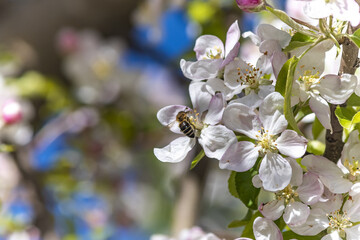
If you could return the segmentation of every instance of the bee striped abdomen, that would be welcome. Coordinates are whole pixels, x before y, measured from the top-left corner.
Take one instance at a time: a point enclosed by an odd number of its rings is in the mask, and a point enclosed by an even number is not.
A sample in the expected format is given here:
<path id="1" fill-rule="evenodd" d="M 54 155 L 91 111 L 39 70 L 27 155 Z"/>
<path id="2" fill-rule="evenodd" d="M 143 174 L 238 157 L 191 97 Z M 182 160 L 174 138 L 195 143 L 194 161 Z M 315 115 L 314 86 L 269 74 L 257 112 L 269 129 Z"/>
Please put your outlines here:
<path id="1" fill-rule="evenodd" d="M 190 123 L 186 121 L 182 121 L 179 125 L 180 130 L 187 136 L 191 138 L 194 138 L 195 136 L 194 128 Z"/>

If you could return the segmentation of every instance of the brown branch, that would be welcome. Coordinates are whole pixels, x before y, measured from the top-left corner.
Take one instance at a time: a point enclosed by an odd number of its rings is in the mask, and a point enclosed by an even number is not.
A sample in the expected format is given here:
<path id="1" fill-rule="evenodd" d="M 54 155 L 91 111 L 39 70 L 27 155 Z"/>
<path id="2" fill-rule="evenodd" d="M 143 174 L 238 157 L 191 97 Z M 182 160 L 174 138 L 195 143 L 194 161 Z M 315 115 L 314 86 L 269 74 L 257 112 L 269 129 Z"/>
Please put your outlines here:
<path id="1" fill-rule="evenodd" d="M 333 129 L 333 134 L 328 129 L 326 132 L 326 147 L 325 152 L 323 156 L 334 162 L 336 162 L 340 159 L 342 150 L 344 145 L 342 141 L 342 137 L 343 129 L 339 123 L 335 114 L 335 110 L 337 105 L 330 104 L 331 120 L 331 125 Z M 346 38 L 344 40 L 343 47 L 341 63 L 339 73 L 339 75 L 344 74 L 342 73 L 354 74 L 356 70 L 358 62 L 358 54 L 359 48 L 352 42 Z M 356 27 L 357 28 L 349 27 L 348 29 L 348 33 L 351 34 L 360 26 Z M 343 104 L 342 107 L 346 107 L 346 104 Z"/>

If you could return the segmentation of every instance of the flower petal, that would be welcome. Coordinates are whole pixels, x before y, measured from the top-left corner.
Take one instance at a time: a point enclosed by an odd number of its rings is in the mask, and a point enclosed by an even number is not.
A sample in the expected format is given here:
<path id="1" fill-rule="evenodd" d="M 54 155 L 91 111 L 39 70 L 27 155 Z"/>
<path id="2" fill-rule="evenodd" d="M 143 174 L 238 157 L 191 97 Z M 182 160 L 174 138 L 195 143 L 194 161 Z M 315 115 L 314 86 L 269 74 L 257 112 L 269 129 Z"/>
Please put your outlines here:
<path id="1" fill-rule="evenodd" d="M 330 129 L 332 133 L 332 127 L 330 123 L 330 109 L 328 104 L 323 98 L 318 95 L 314 95 L 314 93 L 310 99 L 309 104 L 309 105 L 311 109 L 316 115 L 316 116 L 320 122 L 326 129 Z"/>
<path id="2" fill-rule="evenodd" d="M 207 90 L 204 82 L 196 82 L 194 81 L 190 83 L 189 88 L 189 93 L 192 104 L 194 109 L 200 114 L 205 111 L 209 109 L 209 104 L 212 98 L 212 96 Z"/>
<path id="3" fill-rule="evenodd" d="M 355 226 L 348 228 L 345 229 L 346 235 L 346 239 L 349 240 L 358 240 L 360 235 L 360 225 L 355 225 Z"/>
<path id="4" fill-rule="evenodd" d="M 201 133 L 199 139 L 198 139 L 205 152 L 206 156 L 210 157 L 211 158 L 215 158 L 220 160 L 223 155 L 230 145 L 237 141 L 237 139 L 233 131 L 229 130 L 225 126 L 221 125 L 217 125 L 215 126 L 209 126 L 200 131 L 202 132 Z"/>
<path id="5" fill-rule="evenodd" d="M 253 110 L 249 107 L 243 104 L 239 103 L 234 103 L 226 107 L 223 116 L 223 121 L 225 126 L 234 131 L 245 134 L 251 138 L 256 139 L 256 135 L 258 135 L 258 131 L 261 130 L 261 123 L 258 117 Z"/>
<path id="6" fill-rule="evenodd" d="M 243 73 L 246 74 L 245 69 L 249 70 L 249 66 L 246 63 L 246 62 L 239 58 L 236 58 L 235 60 L 230 63 L 225 67 L 224 76 L 224 81 L 225 85 L 229 87 L 230 89 L 237 90 L 237 92 L 241 92 L 241 91 L 245 86 L 242 85 L 242 81 L 240 81 L 240 77 L 239 73 Z"/>
<path id="7" fill-rule="evenodd" d="M 223 98 L 223 94 L 221 93 L 216 93 L 212 98 L 209 105 L 209 108 L 204 120 L 204 123 L 212 125 L 214 125 L 220 122 L 222 119 L 223 114 L 225 107 L 226 102 L 225 101 Z"/>
<path id="8" fill-rule="evenodd" d="M 216 92 L 220 92 L 224 94 L 225 100 L 227 100 L 227 101 L 233 98 L 236 93 L 225 85 L 224 82 L 224 80 L 217 78 L 210 78 L 206 83 L 206 89 L 213 95 L 215 95 Z"/>
<path id="9" fill-rule="evenodd" d="M 297 158 L 301 157 L 305 154 L 307 147 L 307 139 L 297 134 L 295 131 L 291 130 L 285 130 L 275 142 L 277 145 L 278 150 L 283 154 L 289 156 L 293 158 Z"/>
<path id="10" fill-rule="evenodd" d="M 286 206 L 283 217 L 286 224 L 290 226 L 288 227 L 295 226 L 299 226 L 305 223 L 310 213 L 310 208 L 306 205 L 300 202 L 294 202 L 290 203 Z"/>
<path id="11" fill-rule="evenodd" d="M 269 40 L 276 40 L 279 44 L 281 48 L 282 48 L 286 47 L 289 43 L 291 39 L 291 36 L 287 32 L 280 30 L 273 26 L 269 24 L 260 24 L 257 29 L 257 34 L 260 38 L 262 41 Z"/>
<path id="12" fill-rule="evenodd" d="M 165 126 L 168 126 L 171 131 L 179 134 L 183 134 L 182 133 L 179 128 L 179 124 L 176 121 L 176 117 L 178 113 L 182 111 L 187 112 L 191 110 L 191 109 L 185 106 L 179 105 L 169 105 L 171 106 L 167 106 L 159 110 L 157 114 L 157 117 L 160 123 Z"/>
<path id="13" fill-rule="evenodd" d="M 288 161 L 281 156 L 280 154 L 268 152 L 265 156 L 262 161 L 259 170 L 259 177 L 263 182 L 263 186 L 265 190 L 272 191 L 276 191 L 284 189 L 290 182 L 292 173 L 292 169 Z"/>
<path id="14" fill-rule="evenodd" d="M 261 115 L 273 115 L 276 111 L 283 112 L 284 100 L 283 96 L 279 93 L 278 92 L 274 92 L 270 94 L 264 99 L 264 103 L 261 106 L 259 110 Z"/>
<path id="15" fill-rule="evenodd" d="M 199 81 L 207 79 L 216 77 L 223 61 L 222 59 L 214 59 L 201 60 L 194 62 L 189 61 L 185 61 L 183 58 L 180 62 L 180 66 L 184 76 L 190 79 L 195 81 Z"/>
<path id="16" fill-rule="evenodd" d="M 343 174 L 339 167 L 334 163 L 324 157 L 320 156 L 310 155 L 306 155 L 302 160 L 302 164 L 307 167 L 307 170 L 319 176 L 321 181 L 331 192 L 336 193 L 344 193 L 348 192 L 351 188 L 352 184 L 348 179 L 343 178 Z"/>
<path id="17" fill-rule="evenodd" d="M 221 169 L 227 169 L 239 172 L 243 172 L 248 170 L 253 167 L 259 155 L 258 149 L 253 143 L 245 141 L 240 141 L 242 142 L 236 142 L 230 146 L 222 157 L 220 161 L 219 165 Z"/>
<path id="18" fill-rule="evenodd" d="M 310 172 L 308 172 L 304 174 L 303 181 L 302 185 L 298 187 L 297 191 L 300 199 L 303 202 L 309 205 L 311 205 L 317 203 L 321 197 L 324 191 L 324 187 L 318 176 Z"/>
<path id="19" fill-rule="evenodd" d="M 300 235 L 308 236 L 312 236 L 316 235 L 325 229 L 329 226 L 329 221 L 326 214 L 328 213 L 324 211 L 325 210 L 319 208 L 315 208 L 310 211 L 310 214 L 304 224 L 297 226 L 288 226 L 292 229 L 291 230 Z"/>
<path id="20" fill-rule="evenodd" d="M 267 203 L 259 206 L 259 210 L 263 216 L 270 220 L 274 221 L 281 217 L 283 213 L 285 208 L 284 201 L 283 199 L 279 200 L 274 200 Z"/>
<path id="21" fill-rule="evenodd" d="M 303 170 L 300 165 L 299 165 L 295 159 L 291 158 L 286 158 L 290 164 L 292 169 L 292 175 L 290 183 L 293 186 L 300 186 L 302 184 L 303 178 Z"/>
<path id="22" fill-rule="evenodd" d="M 206 55 L 210 52 L 217 53 L 217 51 L 220 51 L 221 57 L 222 59 L 224 56 L 224 47 L 223 43 L 218 37 L 211 35 L 203 35 L 196 39 L 194 50 L 196 54 L 197 60 L 201 60 L 208 59 L 210 58 Z"/>
<path id="23" fill-rule="evenodd" d="M 342 104 L 350 97 L 354 90 L 357 84 L 357 80 L 356 76 L 349 74 L 343 74 L 341 77 L 337 75 L 329 74 L 323 77 L 318 85 L 313 89 L 317 89 L 322 97 L 328 102 L 332 104 Z"/>
<path id="24" fill-rule="evenodd" d="M 261 105 L 263 101 L 264 100 L 260 98 L 259 95 L 254 92 L 251 92 L 251 93 L 243 97 L 233 100 L 228 104 L 239 103 L 243 104 L 245 105 L 252 109 L 255 109 Z"/>
<path id="25" fill-rule="evenodd" d="M 186 156 L 190 150 L 195 146 L 196 140 L 192 138 L 186 137 L 179 137 L 171 142 L 171 143 L 163 148 L 154 148 L 154 153 L 155 155 L 160 161 L 165 162 L 169 162 L 174 163 L 182 161 Z"/>
<path id="26" fill-rule="evenodd" d="M 253 230 L 256 240 L 283 240 L 282 234 L 281 233 L 279 229 L 274 222 L 270 220 L 265 218 L 257 217 L 254 222 L 253 225 Z"/>
<path id="27" fill-rule="evenodd" d="M 230 52 L 235 46 L 239 41 L 240 37 L 240 30 L 238 25 L 238 21 L 236 20 L 229 28 L 227 32 L 226 40 L 225 45 L 225 56 L 228 56 Z"/>

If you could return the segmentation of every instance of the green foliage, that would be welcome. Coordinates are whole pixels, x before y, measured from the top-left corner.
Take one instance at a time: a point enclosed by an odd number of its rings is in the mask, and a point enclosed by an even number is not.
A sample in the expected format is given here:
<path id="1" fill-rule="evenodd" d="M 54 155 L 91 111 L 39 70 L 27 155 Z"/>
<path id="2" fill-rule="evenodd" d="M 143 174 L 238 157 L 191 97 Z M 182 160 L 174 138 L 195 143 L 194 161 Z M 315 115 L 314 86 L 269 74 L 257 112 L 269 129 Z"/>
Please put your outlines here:
<path id="1" fill-rule="evenodd" d="M 318 35 L 313 32 L 302 27 L 302 25 L 301 25 L 296 22 L 284 12 L 280 10 L 271 8 L 272 7 L 267 6 L 266 9 L 269 11 L 286 24 L 296 31 L 312 37 L 318 37 L 316 36 Z"/>
<path id="2" fill-rule="evenodd" d="M 316 117 L 313 123 L 312 128 L 313 139 L 317 140 L 320 134 L 324 129 L 323 125 L 320 122 L 317 117 Z"/>
<path id="3" fill-rule="evenodd" d="M 7 83 L 11 86 L 14 86 L 19 92 L 20 95 L 27 98 L 42 98 L 46 101 L 48 110 L 55 111 L 62 110 L 67 107 L 71 104 L 70 97 L 65 89 L 61 86 L 53 79 L 44 76 L 34 71 L 31 71 L 26 73 L 18 79 L 12 79 Z"/>
<path id="4" fill-rule="evenodd" d="M 297 132 L 298 134 L 303 135 L 299 128 L 298 129 L 297 123 L 295 119 L 294 114 L 291 107 L 291 101 L 292 87 L 294 79 L 294 76 L 295 70 L 299 60 L 296 56 L 293 56 L 292 58 L 287 61 L 289 65 L 287 70 L 286 81 L 285 90 L 285 94 L 284 99 L 285 97 L 284 106 L 284 113 L 285 117 L 289 124 L 291 128 Z"/>
<path id="5" fill-rule="evenodd" d="M 278 75 L 278 76 L 275 87 L 275 91 L 279 92 L 281 95 L 285 97 L 286 84 L 287 78 L 287 73 L 288 73 L 291 60 L 290 58 L 289 60 L 287 60 L 281 69 Z"/>
<path id="6" fill-rule="evenodd" d="M 354 35 L 349 35 L 349 37 L 360 49 L 360 29 L 358 29 L 352 34 Z"/>
<path id="7" fill-rule="evenodd" d="M 201 150 L 191 163 L 190 171 L 191 170 L 200 162 L 200 161 L 205 155 L 204 150 Z"/>
<path id="8" fill-rule="evenodd" d="M 5 144 L 0 144 L 0 152 L 11 152 L 15 151 L 15 147 L 13 145 Z"/>
<path id="9" fill-rule="evenodd" d="M 241 236 L 242 237 L 247 237 L 253 239 L 255 239 L 255 237 L 253 233 L 253 223 L 257 217 L 261 217 L 262 216 L 260 212 L 258 211 L 254 213 L 250 220 L 245 227 L 245 228 Z"/>
<path id="10" fill-rule="evenodd" d="M 231 222 L 228 226 L 228 228 L 235 228 L 245 226 L 251 219 L 253 215 L 253 211 L 250 209 L 248 209 L 248 211 L 245 217 L 241 220 L 235 220 Z"/>
<path id="11" fill-rule="evenodd" d="M 196 1 L 190 1 L 188 5 L 188 14 L 191 19 L 196 22 L 203 24 L 207 22 L 212 19 L 216 11 L 216 9 L 211 2 L 195 0 Z"/>
<path id="12" fill-rule="evenodd" d="M 287 231 L 282 233 L 283 237 L 284 240 L 289 240 L 293 239 L 302 240 L 320 240 L 323 236 L 324 234 L 321 233 L 315 236 L 305 236 L 299 235 L 291 231 Z"/>
<path id="13" fill-rule="evenodd" d="M 104 111 L 102 115 L 104 120 L 108 123 L 111 128 L 116 134 L 117 136 L 121 137 L 124 143 L 131 144 L 135 138 L 136 132 L 136 124 L 134 118 L 129 112 L 125 111 L 120 111 L 116 109 L 113 109 L 109 108 Z"/>
<path id="14" fill-rule="evenodd" d="M 338 106 L 335 111 L 335 115 L 336 115 L 342 127 L 348 129 L 354 129 L 352 128 L 356 125 L 354 124 L 360 123 L 360 112 L 356 111 L 354 108 L 350 107 L 343 108 Z"/>
<path id="15" fill-rule="evenodd" d="M 325 144 L 317 140 L 310 140 L 307 145 L 307 151 L 310 153 L 312 153 L 316 155 L 322 155 L 325 151 Z"/>
<path id="16" fill-rule="evenodd" d="M 235 228 L 244 226 L 250 221 L 246 220 L 235 220 L 231 222 L 228 226 L 228 228 Z"/>
<path id="17" fill-rule="evenodd" d="M 255 176 L 258 172 L 253 169 L 248 170 L 250 171 L 242 172 L 238 172 L 232 171 L 230 176 L 228 180 L 228 184 L 229 192 L 235 197 L 239 199 L 249 208 L 255 210 L 257 210 L 257 198 L 260 191 L 260 189 L 254 187 L 251 180 L 253 176 Z"/>
<path id="18" fill-rule="evenodd" d="M 305 46 L 310 44 L 314 42 L 314 39 L 310 37 L 309 36 L 299 32 L 296 32 L 292 37 L 290 42 L 288 46 L 284 48 L 284 52 L 288 52 L 297 48 Z"/>
<path id="19" fill-rule="evenodd" d="M 346 104 L 348 106 L 360 106 L 360 97 L 358 96 L 354 93 L 354 95 L 353 93 L 347 101 Z"/>

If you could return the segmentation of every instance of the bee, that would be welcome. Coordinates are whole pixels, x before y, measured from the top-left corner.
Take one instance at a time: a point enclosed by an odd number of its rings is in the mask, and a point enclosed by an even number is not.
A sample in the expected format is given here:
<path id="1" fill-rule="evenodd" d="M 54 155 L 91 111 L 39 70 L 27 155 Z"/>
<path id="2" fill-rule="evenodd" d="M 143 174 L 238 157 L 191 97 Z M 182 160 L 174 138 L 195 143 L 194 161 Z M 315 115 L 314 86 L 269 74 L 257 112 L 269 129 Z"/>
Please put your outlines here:
<path id="1" fill-rule="evenodd" d="M 191 138 L 194 138 L 195 136 L 195 128 L 193 124 L 191 122 L 187 114 L 189 113 L 187 112 L 182 111 L 178 113 L 176 117 L 177 122 L 179 122 L 179 127 L 182 133 L 183 133 L 187 136 Z"/>

